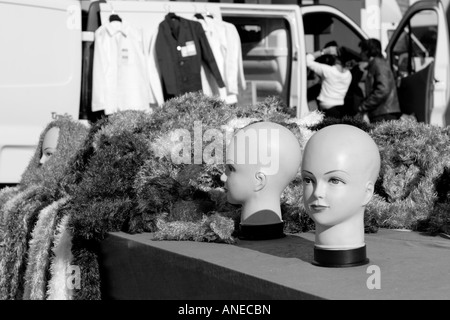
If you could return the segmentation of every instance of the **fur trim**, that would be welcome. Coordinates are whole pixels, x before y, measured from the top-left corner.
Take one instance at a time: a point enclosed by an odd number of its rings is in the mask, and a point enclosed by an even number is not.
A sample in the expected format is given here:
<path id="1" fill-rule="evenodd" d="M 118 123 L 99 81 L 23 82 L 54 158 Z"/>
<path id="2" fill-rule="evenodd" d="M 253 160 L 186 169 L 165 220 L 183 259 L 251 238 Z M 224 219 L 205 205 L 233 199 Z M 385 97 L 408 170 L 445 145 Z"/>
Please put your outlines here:
<path id="1" fill-rule="evenodd" d="M 0 263 L 0 299 L 21 299 L 23 292 L 23 275 L 25 271 L 25 263 L 27 255 L 28 243 L 29 237 L 39 211 L 48 205 L 50 199 L 43 196 L 43 186 L 33 187 L 25 196 L 20 198 L 22 201 L 13 206 L 10 211 L 6 213 L 5 226 L 5 231 L 3 239 L 2 253 Z"/>
<path id="2" fill-rule="evenodd" d="M 7 202 L 19 192 L 19 186 L 16 186 L 12 187 L 5 187 L 0 190 L 0 211 L 4 204 Z"/>
<path id="3" fill-rule="evenodd" d="M 66 197 L 54 202 L 45 208 L 40 212 L 38 220 L 32 233 L 32 238 L 29 243 L 28 259 L 26 271 L 25 275 L 24 300 L 45 300 L 46 282 L 46 275 L 48 270 L 50 249 L 53 237 L 57 213 L 60 207 L 64 205 L 68 201 L 69 197 Z"/>
<path id="4" fill-rule="evenodd" d="M 53 255 L 50 260 L 50 278 L 47 285 L 47 300 L 72 300 L 73 289 L 67 287 L 67 271 L 73 260 L 73 256 L 71 251 L 72 243 L 72 236 L 68 226 L 69 216 L 65 215 L 61 220 L 56 229 L 52 251 Z"/>
<path id="5" fill-rule="evenodd" d="M 3 239 L 3 235 L 5 231 L 4 216 L 3 211 L 4 213 L 4 208 L 9 201 L 15 197 L 20 193 L 19 187 L 15 186 L 17 187 L 6 187 L 0 190 L 0 246 L 2 245 Z"/>
<path id="6" fill-rule="evenodd" d="M 164 221 L 165 216 L 164 215 L 157 219 L 157 223 L 158 230 L 154 235 L 154 240 L 176 240 L 180 241 L 187 240 L 193 241 L 216 242 L 235 243 L 236 241 L 232 236 L 235 226 L 235 222 L 230 218 L 224 217 L 217 213 L 207 216 L 205 216 L 200 220 L 196 222 L 184 221 L 180 221 L 168 222 Z"/>

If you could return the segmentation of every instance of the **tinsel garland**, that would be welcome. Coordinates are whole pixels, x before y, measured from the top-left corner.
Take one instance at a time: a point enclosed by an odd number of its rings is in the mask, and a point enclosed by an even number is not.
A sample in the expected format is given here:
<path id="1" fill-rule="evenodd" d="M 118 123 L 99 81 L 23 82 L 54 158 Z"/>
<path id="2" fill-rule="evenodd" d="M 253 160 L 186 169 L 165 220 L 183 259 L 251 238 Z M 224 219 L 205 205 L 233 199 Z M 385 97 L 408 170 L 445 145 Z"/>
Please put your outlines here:
<path id="1" fill-rule="evenodd" d="M 69 198 L 65 197 L 58 200 L 52 203 L 41 211 L 35 226 L 33 230 L 31 239 L 29 243 L 29 247 L 27 265 L 25 275 L 24 300 L 44 300 L 46 291 L 47 279 L 47 275 L 49 264 L 49 256 L 54 234 L 55 226 L 57 218 L 58 209 L 67 202 Z"/>
<path id="2" fill-rule="evenodd" d="M 377 221 L 380 227 L 391 228 L 403 228 L 412 230 L 427 229 L 423 223 L 433 211 L 437 198 L 436 180 L 443 174 L 444 168 L 450 164 L 450 138 L 441 128 L 409 120 L 402 121 L 387 121 L 378 125 L 371 131 L 371 135 L 379 147 L 382 161 L 379 180 L 376 186 L 376 194 L 367 207 L 367 216 Z"/>
<path id="3" fill-rule="evenodd" d="M 72 237 L 68 225 L 69 215 L 64 215 L 58 225 L 55 232 L 51 258 L 50 259 L 50 276 L 47 284 L 46 299 L 49 300 L 72 300 L 73 291 L 77 283 L 72 283 L 69 286 L 68 276 L 68 272 L 73 260 L 72 249 Z"/>
<path id="4" fill-rule="evenodd" d="M 45 194 L 46 190 L 43 186 L 37 186 L 28 188 L 30 192 L 7 213 L 4 223 L 5 227 L 0 263 L 0 300 L 13 299 L 22 299 L 24 286 L 24 278 L 28 248 L 28 242 L 35 222 L 40 211 L 55 200 L 49 197 Z"/>

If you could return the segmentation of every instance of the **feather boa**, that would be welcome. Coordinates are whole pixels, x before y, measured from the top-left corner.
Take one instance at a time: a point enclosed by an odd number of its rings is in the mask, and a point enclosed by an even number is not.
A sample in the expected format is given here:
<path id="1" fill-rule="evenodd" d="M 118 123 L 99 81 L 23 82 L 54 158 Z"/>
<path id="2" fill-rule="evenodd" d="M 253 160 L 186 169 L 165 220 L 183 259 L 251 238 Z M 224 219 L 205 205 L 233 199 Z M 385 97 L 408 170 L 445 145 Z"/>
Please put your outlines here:
<path id="1" fill-rule="evenodd" d="M 70 199 L 67 197 L 54 202 L 45 208 L 40 212 L 38 220 L 32 233 L 32 238 L 29 243 L 28 260 L 25 275 L 24 300 L 45 300 L 46 284 L 47 279 L 46 279 L 49 263 L 49 255 L 55 227 L 57 215 L 59 208 L 66 203 Z"/>
<path id="2" fill-rule="evenodd" d="M 11 205 L 17 202 L 17 200 L 12 200 L 15 198 L 19 198 L 23 191 L 22 191 L 17 187 L 6 187 L 0 191 L 0 247 L 2 246 L 4 233 L 5 233 L 5 228 L 6 228 L 4 220 L 4 216 L 7 214 L 3 212 L 8 212 Z"/>
<path id="3" fill-rule="evenodd" d="M 163 215 L 157 219 L 157 223 L 158 230 L 154 235 L 154 240 L 168 240 L 210 242 L 222 242 L 231 244 L 236 242 L 232 235 L 235 227 L 235 222 L 230 218 L 222 216 L 218 213 L 215 213 L 209 216 L 205 216 L 199 221 L 192 222 L 190 221 L 178 221 L 168 222 L 164 221 L 164 215 Z"/>
<path id="4" fill-rule="evenodd" d="M 7 202 L 20 191 L 19 185 L 14 187 L 5 187 L 0 190 L 0 211 L 3 206 Z"/>
<path id="5" fill-rule="evenodd" d="M 37 186 L 26 189 L 22 197 L 14 198 L 15 202 L 5 214 L 5 229 L 1 251 L 0 270 L 0 300 L 13 299 L 19 299 L 22 297 L 23 283 L 23 276 L 27 252 L 28 243 L 28 239 L 36 217 L 40 210 L 47 205 L 46 201 L 40 197 L 42 193 L 41 186 Z"/>
<path id="6" fill-rule="evenodd" d="M 67 287 L 67 276 L 66 272 L 71 264 L 73 257 L 71 250 L 72 244 L 72 236 L 68 226 L 69 216 L 65 215 L 61 220 L 57 227 L 52 251 L 53 255 L 50 260 L 50 278 L 47 285 L 47 300 L 72 300 L 73 289 Z"/>

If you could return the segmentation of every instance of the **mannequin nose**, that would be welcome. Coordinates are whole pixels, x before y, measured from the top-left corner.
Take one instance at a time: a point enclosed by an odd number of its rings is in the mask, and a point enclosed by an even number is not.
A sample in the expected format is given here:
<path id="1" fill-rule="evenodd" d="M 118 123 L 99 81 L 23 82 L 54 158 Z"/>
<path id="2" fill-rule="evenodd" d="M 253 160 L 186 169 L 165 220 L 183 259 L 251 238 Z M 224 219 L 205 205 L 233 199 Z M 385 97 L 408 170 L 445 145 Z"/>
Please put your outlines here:
<path id="1" fill-rule="evenodd" d="M 42 165 L 48 160 L 48 158 L 44 153 L 40 159 L 39 164 Z"/>
<path id="2" fill-rule="evenodd" d="M 326 187 L 324 183 L 318 182 L 316 185 L 316 186 L 313 193 L 314 197 L 318 199 L 321 198 L 321 199 L 325 197 L 326 189 Z"/>
<path id="3" fill-rule="evenodd" d="M 225 173 L 223 173 L 220 178 L 220 180 L 224 183 L 226 183 L 227 179 L 227 177 Z"/>

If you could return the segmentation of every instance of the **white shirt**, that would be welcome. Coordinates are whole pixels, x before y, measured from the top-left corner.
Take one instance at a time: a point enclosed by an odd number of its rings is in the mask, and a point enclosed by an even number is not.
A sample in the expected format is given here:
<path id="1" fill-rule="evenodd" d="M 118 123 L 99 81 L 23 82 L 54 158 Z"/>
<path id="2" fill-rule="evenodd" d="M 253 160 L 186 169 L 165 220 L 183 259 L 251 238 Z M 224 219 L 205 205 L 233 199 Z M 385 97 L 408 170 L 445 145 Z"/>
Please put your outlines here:
<path id="1" fill-rule="evenodd" d="M 204 93 L 219 94 L 220 98 L 224 99 L 226 103 L 237 103 L 237 97 L 240 89 L 245 91 L 246 85 L 243 68 L 243 64 L 241 43 L 238 31 L 234 25 L 225 21 L 205 16 L 204 19 L 198 19 L 205 31 L 217 63 L 220 72 L 226 86 L 225 92 L 214 83 L 211 78 L 207 75 L 207 83 L 202 82 L 204 89 Z"/>
<path id="2" fill-rule="evenodd" d="M 162 105 L 164 102 L 163 88 L 162 87 L 160 71 L 157 59 L 156 50 L 156 40 L 158 33 L 158 26 L 155 29 L 151 31 L 151 35 L 144 38 L 149 39 L 148 49 L 147 56 L 147 61 L 148 75 L 151 94 L 150 98 L 150 102 L 152 109 Z"/>
<path id="3" fill-rule="evenodd" d="M 149 106 L 151 93 L 147 73 L 146 60 L 144 54 L 143 36 L 142 31 L 129 26 L 126 22 L 114 21 L 100 26 L 95 32 L 92 99 L 92 111 L 97 111 L 104 110 L 106 115 L 125 109 L 151 111 Z"/>
<path id="4" fill-rule="evenodd" d="M 224 32 L 219 25 L 214 22 L 215 19 L 205 16 L 204 19 L 196 19 L 202 26 L 213 54 L 220 73 L 223 80 L 226 86 L 226 82 L 224 76 L 224 68 L 225 66 L 223 52 L 223 48 L 226 44 L 226 37 Z M 202 90 L 205 95 L 211 96 L 218 95 L 222 99 L 226 99 L 226 88 L 219 88 L 219 87 L 214 77 L 210 73 L 206 72 L 205 68 L 202 64 L 201 69 Z"/>
<path id="5" fill-rule="evenodd" d="M 316 62 L 313 55 L 307 53 L 306 62 L 308 68 L 323 78 L 320 93 L 317 99 L 321 102 L 321 106 L 326 109 L 344 104 L 344 100 L 352 79 L 352 75 L 348 69 L 344 69 L 344 71 L 340 71 L 336 66 L 331 66 Z"/>

